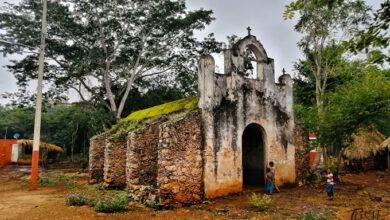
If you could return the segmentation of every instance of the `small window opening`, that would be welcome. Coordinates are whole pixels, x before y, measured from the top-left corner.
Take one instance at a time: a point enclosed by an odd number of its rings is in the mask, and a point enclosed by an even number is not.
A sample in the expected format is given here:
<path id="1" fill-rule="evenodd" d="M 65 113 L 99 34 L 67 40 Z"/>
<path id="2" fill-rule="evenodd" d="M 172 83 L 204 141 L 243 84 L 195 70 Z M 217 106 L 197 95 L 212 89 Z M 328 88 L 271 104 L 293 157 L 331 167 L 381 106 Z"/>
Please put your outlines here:
<path id="1" fill-rule="evenodd" d="M 258 78 L 257 73 L 257 60 L 255 55 L 253 51 L 249 48 L 247 48 L 244 55 L 244 63 L 245 71 L 244 76 L 247 78 L 252 79 L 256 79 Z"/>

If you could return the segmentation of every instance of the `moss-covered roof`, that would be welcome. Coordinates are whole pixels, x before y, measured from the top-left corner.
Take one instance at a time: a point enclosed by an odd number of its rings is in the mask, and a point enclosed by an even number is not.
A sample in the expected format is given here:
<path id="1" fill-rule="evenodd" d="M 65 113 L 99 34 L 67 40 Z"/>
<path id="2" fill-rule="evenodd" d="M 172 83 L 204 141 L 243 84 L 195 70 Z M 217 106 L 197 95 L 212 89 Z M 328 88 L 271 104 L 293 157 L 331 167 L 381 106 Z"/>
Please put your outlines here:
<path id="1" fill-rule="evenodd" d="M 164 115 L 167 115 L 171 113 L 180 111 L 185 110 L 191 110 L 197 108 L 198 101 L 198 97 L 190 97 L 188 98 L 182 99 L 167 103 L 166 103 L 149 108 L 142 110 L 137 111 L 132 113 L 123 120 L 128 121 L 134 121 L 147 119 L 149 118 L 160 117 Z"/>
<path id="2" fill-rule="evenodd" d="M 198 97 L 190 97 L 159 105 L 149 108 L 131 113 L 130 115 L 125 118 L 121 119 L 117 124 L 112 127 L 110 131 L 111 137 L 110 139 L 115 142 L 118 141 L 125 141 L 128 133 L 139 128 L 141 128 L 148 124 L 150 124 L 159 120 L 165 116 L 171 116 L 171 118 L 175 118 L 172 115 L 187 113 L 191 112 L 197 109 Z"/>

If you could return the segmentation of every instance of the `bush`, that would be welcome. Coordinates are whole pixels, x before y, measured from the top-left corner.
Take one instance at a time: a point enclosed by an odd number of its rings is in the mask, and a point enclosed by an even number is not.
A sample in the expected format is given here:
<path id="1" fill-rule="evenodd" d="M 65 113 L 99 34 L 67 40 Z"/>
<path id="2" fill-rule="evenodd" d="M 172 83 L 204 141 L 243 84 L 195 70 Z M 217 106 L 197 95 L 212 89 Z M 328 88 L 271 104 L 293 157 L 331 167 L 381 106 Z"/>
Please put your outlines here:
<path id="1" fill-rule="evenodd" d="M 85 205 L 89 203 L 89 199 L 83 196 L 82 196 L 75 194 L 72 194 L 68 195 L 65 199 L 66 204 L 69 206 L 81 206 Z"/>
<path id="2" fill-rule="evenodd" d="M 57 179 L 45 178 L 41 177 L 43 178 L 40 177 L 38 180 L 38 185 L 41 186 L 52 186 L 57 184 L 58 182 L 58 180 Z"/>
<path id="3" fill-rule="evenodd" d="M 265 194 L 261 196 L 256 194 L 257 193 L 252 193 L 252 195 L 250 197 L 250 202 L 252 207 L 263 209 L 267 208 L 272 205 L 272 200 L 270 196 Z"/>
<path id="4" fill-rule="evenodd" d="M 302 214 L 298 215 L 297 220 L 328 220 L 332 219 L 332 214 L 330 210 L 324 207 L 320 209 L 312 207 L 305 207 L 305 211 Z"/>
<path id="5" fill-rule="evenodd" d="M 113 198 L 100 201 L 97 202 L 95 206 L 95 210 L 98 212 L 111 213 L 115 212 L 119 212 L 127 210 L 128 206 L 129 200 L 126 195 L 117 195 L 113 197 Z"/>
<path id="6" fill-rule="evenodd" d="M 158 210 L 162 210 L 164 207 L 163 203 L 163 199 L 161 198 L 157 199 L 159 200 L 152 200 L 150 199 L 145 201 L 144 203 L 147 207 Z"/>

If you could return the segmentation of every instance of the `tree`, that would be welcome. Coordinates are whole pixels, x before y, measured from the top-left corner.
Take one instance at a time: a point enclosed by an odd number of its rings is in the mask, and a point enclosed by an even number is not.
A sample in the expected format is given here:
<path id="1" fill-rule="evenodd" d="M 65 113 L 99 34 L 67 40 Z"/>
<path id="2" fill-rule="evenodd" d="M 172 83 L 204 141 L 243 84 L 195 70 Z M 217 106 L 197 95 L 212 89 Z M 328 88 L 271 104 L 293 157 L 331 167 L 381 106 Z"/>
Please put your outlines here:
<path id="1" fill-rule="evenodd" d="M 116 121 L 114 116 L 102 106 L 96 106 L 86 103 L 76 103 L 72 104 L 67 104 L 45 105 L 42 114 L 42 125 L 41 140 L 63 147 L 65 151 L 65 155 L 70 156 L 81 153 L 84 157 L 88 156 L 89 139 L 93 136 L 100 133 L 111 126 Z M 34 116 L 34 109 L 30 107 L 7 106 L 7 107 L 0 106 L 0 133 L 1 137 L 6 137 L 11 138 L 15 132 L 22 134 L 20 138 L 29 139 L 33 138 Z"/>
<path id="2" fill-rule="evenodd" d="M 373 63 L 383 64 L 386 62 L 390 62 L 390 58 L 389 51 L 383 51 L 388 49 L 390 38 L 389 34 L 390 12 L 390 0 L 386 0 L 381 4 L 381 8 L 375 12 L 374 16 L 374 20 L 369 24 L 368 28 L 360 31 L 353 39 L 349 41 L 350 45 L 350 50 L 355 53 L 365 50 L 368 54 L 369 61 Z"/>
<path id="3" fill-rule="evenodd" d="M 390 127 L 389 123 L 390 119 L 390 70 L 380 70 L 374 66 L 369 66 L 365 69 L 365 73 L 363 76 L 350 81 L 336 88 L 335 92 L 328 94 L 328 103 L 324 112 L 324 119 L 321 124 L 320 129 L 321 134 L 320 141 L 324 146 L 331 146 L 339 152 L 350 144 L 352 140 L 352 135 L 357 133 L 361 130 L 373 129 L 378 130 L 387 136 L 390 136 Z"/>
<path id="4" fill-rule="evenodd" d="M 333 56 L 342 56 L 342 50 L 340 44 L 344 39 L 349 38 L 357 31 L 360 25 L 364 25 L 368 18 L 368 8 L 363 1 L 357 0 L 344 0 L 340 1 L 332 0 L 303 0 L 305 1 L 298 0 L 287 5 L 284 15 L 285 19 L 290 19 L 294 17 L 297 12 L 299 15 L 298 21 L 295 26 L 295 30 L 304 36 L 298 44 L 311 61 L 309 68 L 311 73 L 314 77 L 315 81 L 315 97 L 318 116 L 321 118 L 324 106 L 324 96 L 328 83 L 328 79 L 335 71 L 336 65 L 335 65 Z M 334 48 L 335 50 L 329 49 Z"/>
<path id="5" fill-rule="evenodd" d="M 305 58 L 295 63 L 294 67 L 298 73 L 293 77 L 294 84 L 293 88 L 294 102 L 294 110 L 297 120 L 303 124 L 307 129 L 318 132 L 320 122 L 318 119 L 318 112 L 316 103 L 315 90 L 315 78 L 311 71 L 311 66 L 314 65 L 310 55 L 306 55 Z M 358 61 L 351 61 L 341 56 L 342 53 L 336 53 L 340 55 L 329 57 L 332 58 L 333 68 L 334 72 L 328 76 L 326 90 L 324 96 L 324 104 L 325 108 L 329 103 L 327 99 L 328 94 L 333 93 L 338 88 L 349 82 L 358 80 L 365 75 L 368 70 L 368 65 L 366 62 Z M 325 49 L 329 51 L 333 50 L 332 47 Z"/>
<path id="6" fill-rule="evenodd" d="M 214 50 L 219 46 L 211 34 L 204 42 L 199 42 L 193 36 L 193 32 L 203 28 L 213 20 L 211 11 L 203 10 L 188 12 L 184 1 L 159 0 L 107 1 L 82 0 L 78 1 L 66 0 L 49 1 L 49 8 L 48 15 L 49 19 L 47 56 L 51 60 L 45 64 L 49 73 L 46 79 L 51 82 L 52 90 L 58 90 L 60 94 L 70 89 L 77 90 L 83 100 L 94 98 L 107 103 L 107 107 L 120 118 L 128 97 L 137 79 L 148 79 L 166 74 L 170 78 L 178 78 L 177 82 L 188 82 L 189 75 L 195 75 L 195 64 L 203 49 Z M 6 33 L 0 36 L 7 40 L 16 40 L 19 45 L 26 45 L 30 47 L 18 46 L 2 49 L 5 54 L 18 52 L 22 49 L 31 52 L 23 60 L 15 62 L 9 67 L 18 80 L 19 85 L 23 86 L 36 76 L 33 68 L 36 64 L 36 55 L 33 51 L 36 47 L 37 15 L 40 2 L 36 0 L 25 0 L 19 5 L 14 5 L 0 14 L 0 29 L 5 29 Z M 89 97 L 83 95 L 87 90 Z"/>

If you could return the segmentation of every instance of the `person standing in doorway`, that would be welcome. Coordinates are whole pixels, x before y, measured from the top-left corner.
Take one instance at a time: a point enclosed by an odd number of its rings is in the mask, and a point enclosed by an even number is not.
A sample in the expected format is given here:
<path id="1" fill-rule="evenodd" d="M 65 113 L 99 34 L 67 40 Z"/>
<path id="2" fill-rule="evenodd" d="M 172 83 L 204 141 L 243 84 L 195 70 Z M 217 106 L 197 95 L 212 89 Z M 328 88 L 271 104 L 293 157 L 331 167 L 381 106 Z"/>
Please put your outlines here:
<path id="1" fill-rule="evenodd" d="M 273 174 L 274 178 L 273 185 L 276 191 L 279 192 L 280 192 L 280 191 L 277 185 L 276 186 L 275 177 L 276 176 L 274 162 L 272 161 L 269 162 L 269 167 L 270 169 Z"/>
<path id="2" fill-rule="evenodd" d="M 274 175 L 271 171 L 270 168 L 266 168 L 265 182 L 265 187 L 267 194 L 272 195 L 274 187 L 274 183 L 273 185 L 274 179 Z"/>

